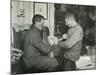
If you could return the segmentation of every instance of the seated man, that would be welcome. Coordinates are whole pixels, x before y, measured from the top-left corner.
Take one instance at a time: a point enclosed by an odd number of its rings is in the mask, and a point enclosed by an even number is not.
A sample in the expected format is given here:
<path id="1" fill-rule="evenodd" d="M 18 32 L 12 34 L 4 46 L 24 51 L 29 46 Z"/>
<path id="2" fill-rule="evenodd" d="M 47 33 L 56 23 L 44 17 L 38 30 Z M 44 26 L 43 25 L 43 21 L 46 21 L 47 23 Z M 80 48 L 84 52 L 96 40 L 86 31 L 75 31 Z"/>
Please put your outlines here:
<path id="1" fill-rule="evenodd" d="M 55 71 L 55 69 L 58 64 L 57 60 L 54 58 L 49 57 L 48 54 L 54 49 L 48 44 L 44 43 L 41 35 L 41 31 L 43 27 L 44 21 L 44 17 L 42 15 L 36 14 L 38 15 L 34 15 L 33 20 L 32 18 L 33 23 L 30 29 L 26 34 L 24 38 L 23 49 L 24 54 L 23 56 L 23 60 L 27 69 L 32 70 L 32 72 L 44 72 Z"/>
<path id="2" fill-rule="evenodd" d="M 75 70 L 75 62 L 79 59 L 80 55 L 81 47 L 83 36 L 83 30 L 76 20 L 75 17 L 76 16 L 72 13 L 68 13 L 68 11 L 65 17 L 66 25 L 70 26 L 69 27 L 68 33 L 66 34 L 67 40 L 63 41 L 59 41 L 58 44 L 59 47 L 64 48 L 62 49 L 66 51 L 64 53 L 65 63 L 65 70 L 69 71 L 70 70 Z"/>

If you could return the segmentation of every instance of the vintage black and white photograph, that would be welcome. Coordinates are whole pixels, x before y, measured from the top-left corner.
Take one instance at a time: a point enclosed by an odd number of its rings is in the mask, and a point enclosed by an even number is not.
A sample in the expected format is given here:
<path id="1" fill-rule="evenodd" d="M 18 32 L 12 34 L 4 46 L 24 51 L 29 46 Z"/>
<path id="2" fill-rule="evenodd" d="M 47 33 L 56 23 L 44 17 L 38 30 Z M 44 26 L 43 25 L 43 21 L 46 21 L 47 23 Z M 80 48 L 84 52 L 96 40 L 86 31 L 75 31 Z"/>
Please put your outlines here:
<path id="1" fill-rule="evenodd" d="M 57 3 L 43 2 L 29 1 L 15 0 L 11 0 L 10 8 L 11 10 L 11 58 L 11 73 L 12 75 L 21 74 L 29 74 L 38 73 L 57 72 L 77 71 L 86 70 L 95 70 L 96 68 L 96 6 L 94 5 L 81 5 L 77 4 Z"/>

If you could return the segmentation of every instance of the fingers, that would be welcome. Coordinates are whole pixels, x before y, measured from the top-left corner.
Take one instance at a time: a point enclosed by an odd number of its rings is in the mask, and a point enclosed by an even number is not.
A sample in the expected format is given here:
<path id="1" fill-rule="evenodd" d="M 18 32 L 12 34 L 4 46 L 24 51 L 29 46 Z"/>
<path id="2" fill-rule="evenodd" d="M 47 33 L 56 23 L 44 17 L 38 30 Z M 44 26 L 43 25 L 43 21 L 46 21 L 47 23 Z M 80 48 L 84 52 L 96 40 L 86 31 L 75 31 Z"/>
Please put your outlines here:
<path id="1" fill-rule="evenodd" d="M 13 64 L 17 62 L 23 54 L 24 53 L 20 50 L 15 48 L 12 48 L 11 53 L 11 61 Z"/>
<path id="2" fill-rule="evenodd" d="M 23 56 L 23 51 L 20 50 L 15 48 L 12 48 L 11 52 L 12 50 L 12 53 L 21 53 Z"/>

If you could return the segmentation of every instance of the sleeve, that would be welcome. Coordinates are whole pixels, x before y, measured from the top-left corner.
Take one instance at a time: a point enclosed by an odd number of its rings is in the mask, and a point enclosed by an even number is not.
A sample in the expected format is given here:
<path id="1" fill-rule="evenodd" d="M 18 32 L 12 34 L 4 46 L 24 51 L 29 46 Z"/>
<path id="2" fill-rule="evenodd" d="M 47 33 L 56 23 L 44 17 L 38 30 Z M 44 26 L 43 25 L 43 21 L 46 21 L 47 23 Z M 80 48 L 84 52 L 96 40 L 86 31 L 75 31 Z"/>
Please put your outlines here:
<path id="1" fill-rule="evenodd" d="M 41 37 L 42 36 L 37 33 L 35 33 L 31 40 L 32 47 L 33 46 L 37 48 L 42 52 L 45 53 L 49 53 L 53 48 L 49 45 L 44 43 L 41 38 Z"/>
<path id="2" fill-rule="evenodd" d="M 70 48 L 78 42 L 78 41 L 82 40 L 83 36 L 83 31 L 78 29 L 79 30 L 77 30 L 74 32 L 73 33 L 69 38 L 69 39 L 63 42 L 59 42 L 58 45 L 63 48 Z"/>

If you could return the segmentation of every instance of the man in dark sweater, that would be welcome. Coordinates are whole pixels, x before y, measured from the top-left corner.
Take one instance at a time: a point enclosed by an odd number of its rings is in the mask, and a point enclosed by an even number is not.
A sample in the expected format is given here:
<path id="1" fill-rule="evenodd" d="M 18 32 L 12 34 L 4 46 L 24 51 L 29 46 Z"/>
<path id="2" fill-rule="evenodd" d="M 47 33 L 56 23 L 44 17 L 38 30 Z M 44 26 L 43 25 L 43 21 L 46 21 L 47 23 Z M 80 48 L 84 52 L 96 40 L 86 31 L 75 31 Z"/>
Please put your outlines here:
<path id="1" fill-rule="evenodd" d="M 44 43 L 42 38 L 41 31 L 43 29 L 44 19 L 45 19 L 42 15 L 36 14 L 35 16 L 34 14 L 33 20 L 32 18 L 33 23 L 31 28 L 30 29 L 26 34 L 24 38 L 23 51 L 24 52 L 23 59 L 27 68 L 33 70 L 34 73 L 34 71 L 37 72 L 44 72 L 55 71 L 55 69 L 58 64 L 57 60 L 54 58 L 49 57 L 48 54 L 54 49 L 48 44 Z"/>

